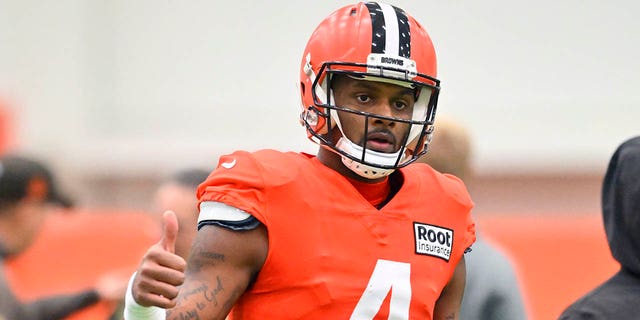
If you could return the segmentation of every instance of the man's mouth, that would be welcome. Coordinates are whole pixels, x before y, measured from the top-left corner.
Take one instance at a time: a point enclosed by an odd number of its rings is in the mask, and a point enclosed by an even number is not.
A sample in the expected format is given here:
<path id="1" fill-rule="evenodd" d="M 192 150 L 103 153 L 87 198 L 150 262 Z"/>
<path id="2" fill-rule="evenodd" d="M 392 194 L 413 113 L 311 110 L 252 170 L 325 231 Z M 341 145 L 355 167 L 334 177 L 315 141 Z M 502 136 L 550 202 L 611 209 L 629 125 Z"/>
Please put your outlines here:
<path id="1" fill-rule="evenodd" d="M 395 138 L 391 133 L 387 132 L 375 132 L 369 134 L 366 141 L 366 148 L 370 150 L 386 153 L 391 153 L 395 152 Z"/>

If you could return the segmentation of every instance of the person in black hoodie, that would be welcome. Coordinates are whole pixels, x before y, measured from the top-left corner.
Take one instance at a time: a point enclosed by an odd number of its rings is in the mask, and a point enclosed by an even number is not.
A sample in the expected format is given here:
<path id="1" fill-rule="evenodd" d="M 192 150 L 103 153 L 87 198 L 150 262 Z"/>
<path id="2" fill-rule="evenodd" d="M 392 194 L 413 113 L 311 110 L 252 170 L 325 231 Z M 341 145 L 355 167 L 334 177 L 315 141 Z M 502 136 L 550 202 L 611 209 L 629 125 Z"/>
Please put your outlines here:
<path id="1" fill-rule="evenodd" d="M 570 305 L 560 316 L 559 320 L 588 319 L 640 319 L 640 135 L 626 141 L 620 145 L 611 158 L 603 183 L 602 196 L 602 210 L 606 234 L 613 257 L 620 263 L 621 267 L 618 272 L 605 282 Z"/>

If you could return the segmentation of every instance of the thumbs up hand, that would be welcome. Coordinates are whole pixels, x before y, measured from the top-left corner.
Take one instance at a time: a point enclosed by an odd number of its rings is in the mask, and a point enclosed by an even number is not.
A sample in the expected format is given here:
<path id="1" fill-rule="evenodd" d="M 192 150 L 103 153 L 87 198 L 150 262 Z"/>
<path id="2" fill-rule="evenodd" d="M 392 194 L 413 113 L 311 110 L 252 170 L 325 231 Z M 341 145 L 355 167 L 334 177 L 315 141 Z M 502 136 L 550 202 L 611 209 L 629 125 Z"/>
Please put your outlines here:
<path id="1" fill-rule="evenodd" d="M 167 309 L 175 306 L 175 299 L 178 294 L 180 285 L 184 282 L 186 263 L 183 258 L 175 254 L 175 246 L 178 230 L 178 225 L 177 218 L 174 212 L 170 211 L 166 211 L 163 215 L 163 230 L 162 237 L 159 242 L 150 247 L 145 254 L 134 278 L 132 289 L 132 294 L 136 302 L 143 306 L 155 306 Z"/>
<path id="2" fill-rule="evenodd" d="M 159 244 L 165 250 L 171 253 L 175 253 L 175 246 L 178 232 L 179 228 L 177 218 L 174 212 L 170 211 L 166 211 L 163 215 L 163 230 L 162 237 Z"/>

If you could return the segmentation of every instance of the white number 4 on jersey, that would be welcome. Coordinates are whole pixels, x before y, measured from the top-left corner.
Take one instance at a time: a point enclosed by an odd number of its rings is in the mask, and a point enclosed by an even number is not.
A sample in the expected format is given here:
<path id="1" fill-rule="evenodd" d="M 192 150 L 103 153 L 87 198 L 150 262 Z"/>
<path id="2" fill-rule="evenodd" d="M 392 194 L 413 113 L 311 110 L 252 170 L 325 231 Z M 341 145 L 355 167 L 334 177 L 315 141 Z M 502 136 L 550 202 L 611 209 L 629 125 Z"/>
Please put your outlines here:
<path id="1" fill-rule="evenodd" d="M 409 309 L 411 297 L 410 271 L 410 264 L 399 262 L 379 259 L 377 262 L 366 288 L 362 295 L 349 320 L 369 320 L 373 319 L 380 309 L 390 290 L 391 292 L 388 320 L 407 320 L 409 317 Z"/>

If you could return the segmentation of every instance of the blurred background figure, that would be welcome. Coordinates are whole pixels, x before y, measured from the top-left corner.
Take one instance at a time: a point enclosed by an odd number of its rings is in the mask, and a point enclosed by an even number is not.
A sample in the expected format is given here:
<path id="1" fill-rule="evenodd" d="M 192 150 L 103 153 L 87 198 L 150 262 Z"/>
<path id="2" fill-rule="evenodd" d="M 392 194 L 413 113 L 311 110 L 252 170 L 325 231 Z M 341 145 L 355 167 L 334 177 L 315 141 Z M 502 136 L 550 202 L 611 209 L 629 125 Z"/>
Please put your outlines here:
<path id="1" fill-rule="evenodd" d="M 576 301 L 565 310 L 560 317 L 561 320 L 586 319 L 638 319 L 640 315 L 640 263 L 640 136 L 629 139 L 621 144 L 611 158 L 604 180 L 602 190 L 602 212 L 607 239 L 613 256 L 621 265 L 620 270 L 599 286 Z"/>
<path id="2" fill-rule="evenodd" d="M 25 304 L 20 301 L 13 293 L 4 272 L 4 260 L 24 252 L 32 243 L 43 225 L 46 217 L 51 210 L 57 207 L 67 208 L 72 206 L 71 200 L 60 193 L 55 183 L 53 175 L 43 163 L 24 157 L 7 155 L 0 158 L 0 319 L 22 320 L 53 319 L 61 319 L 76 311 L 102 300 L 113 301 L 118 301 L 122 299 L 126 288 L 126 278 L 118 277 L 114 274 L 108 274 L 101 278 L 94 289 L 90 289 L 71 294 L 59 295 L 41 299 Z"/>
<path id="3" fill-rule="evenodd" d="M 472 247 L 473 251 L 465 255 L 467 273 L 465 290 L 461 308 L 461 320 L 519 320 L 527 318 L 523 301 L 519 286 L 519 282 L 510 260 L 501 250 L 483 239 L 481 227 L 477 225 L 476 235 L 477 239 Z M 472 143 L 470 135 L 464 127 L 451 118 L 440 116 L 436 121 L 434 136 L 427 154 L 418 160 L 428 164 L 438 171 L 455 175 L 465 182 L 468 188 L 473 177 L 472 154 Z M 474 193 L 470 191 L 472 198 Z"/>
<path id="4" fill-rule="evenodd" d="M 206 179 L 210 171 L 197 168 L 188 168 L 176 172 L 161 183 L 156 192 L 154 201 L 156 209 L 154 210 L 160 214 L 167 210 L 173 211 L 176 215 L 178 222 L 179 230 L 175 246 L 175 253 L 186 260 L 193 240 L 197 231 L 197 224 L 198 212 L 196 192 L 196 187 Z"/>
<path id="5" fill-rule="evenodd" d="M 203 182 L 208 176 L 211 171 L 198 168 L 186 168 L 176 171 L 164 179 L 157 188 L 154 194 L 153 214 L 157 216 L 158 221 L 161 221 L 162 213 L 169 210 L 173 211 L 176 216 L 179 228 L 175 243 L 175 253 L 185 260 L 187 260 L 193 240 L 197 232 L 198 204 L 196 194 L 196 190 L 199 184 Z M 122 319 L 122 315 L 124 311 L 124 303 L 121 303 L 114 314 L 111 320 Z"/>

